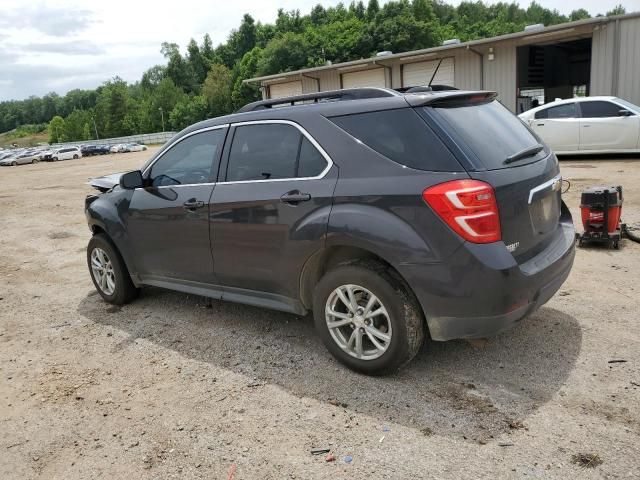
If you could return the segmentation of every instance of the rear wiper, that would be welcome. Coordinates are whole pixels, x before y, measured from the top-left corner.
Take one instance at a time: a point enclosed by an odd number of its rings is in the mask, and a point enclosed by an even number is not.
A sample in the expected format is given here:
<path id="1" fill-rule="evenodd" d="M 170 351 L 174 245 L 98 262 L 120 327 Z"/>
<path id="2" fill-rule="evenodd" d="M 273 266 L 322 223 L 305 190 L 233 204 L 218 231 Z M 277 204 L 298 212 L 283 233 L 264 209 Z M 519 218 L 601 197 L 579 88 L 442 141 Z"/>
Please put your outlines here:
<path id="1" fill-rule="evenodd" d="M 535 145 L 527 148 L 523 150 L 509 156 L 504 160 L 503 164 L 506 165 L 517 161 L 525 158 L 533 156 L 543 150 L 544 146 L 540 144 Z"/>

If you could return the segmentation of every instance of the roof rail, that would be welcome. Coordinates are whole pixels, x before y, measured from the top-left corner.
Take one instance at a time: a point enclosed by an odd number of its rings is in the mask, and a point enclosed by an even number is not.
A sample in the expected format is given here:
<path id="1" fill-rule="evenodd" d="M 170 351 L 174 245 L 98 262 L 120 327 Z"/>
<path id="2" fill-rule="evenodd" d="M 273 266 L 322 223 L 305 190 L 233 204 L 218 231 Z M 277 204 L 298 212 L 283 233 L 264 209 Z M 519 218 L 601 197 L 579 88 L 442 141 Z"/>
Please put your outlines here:
<path id="1" fill-rule="evenodd" d="M 267 109 L 280 106 L 293 106 L 301 102 L 304 104 L 325 102 L 351 100 L 390 97 L 402 95 L 391 89 L 372 87 L 364 87 L 362 88 L 357 88 L 327 91 L 304 94 L 294 96 L 263 100 L 250 103 L 240 108 L 237 112 L 238 113 Z"/>

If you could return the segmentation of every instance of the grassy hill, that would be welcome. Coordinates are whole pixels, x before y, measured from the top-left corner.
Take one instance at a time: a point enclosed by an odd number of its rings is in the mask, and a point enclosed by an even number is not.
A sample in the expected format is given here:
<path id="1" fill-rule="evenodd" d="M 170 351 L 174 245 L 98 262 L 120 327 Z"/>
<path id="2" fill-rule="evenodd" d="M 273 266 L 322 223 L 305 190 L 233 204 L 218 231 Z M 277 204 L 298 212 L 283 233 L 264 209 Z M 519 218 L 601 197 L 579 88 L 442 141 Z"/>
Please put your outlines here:
<path id="1" fill-rule="evenodd" d="M 48 143 L 48 134 L 44 125 L 25 125 L 5 133 L 0 133 L 0 147 L 7 147 L 16 144 L 20 146 L 34 146 L 41 143 Z"/>

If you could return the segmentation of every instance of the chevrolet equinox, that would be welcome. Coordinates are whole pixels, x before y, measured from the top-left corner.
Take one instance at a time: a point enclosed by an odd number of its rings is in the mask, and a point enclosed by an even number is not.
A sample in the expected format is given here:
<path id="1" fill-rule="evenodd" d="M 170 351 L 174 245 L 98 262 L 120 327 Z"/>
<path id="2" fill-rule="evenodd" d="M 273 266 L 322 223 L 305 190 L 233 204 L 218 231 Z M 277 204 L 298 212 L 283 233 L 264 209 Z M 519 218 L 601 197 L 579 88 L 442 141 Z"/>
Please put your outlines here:
<path id="1" fill-rule="evenodd" d="M 249 104 L 236 113 L 195 124 L 176 135 L 138 171 L 97 178 L 90 183 L 102 193 L 86 197 L 85 210 L 92 236 L 87 249 L 88 268 L 98 293 L 109 303 L 124 304 L 134 299 L 144 284 L 303 315 L 312 311 L 317 332 L 330 352 L 350 368 L 369 374 L 391 373 L 414 358 L 427 335 L 435 341 L 488 337 L 509 328 L 548 301 L 566 280 L 574 260 L 574 228 L 570 214 L 561 197 L 561 178 L 557 158 L 530 129 L 496 100 L 496 93 L 459 91 L 400 93 L 389 89 L 363 88 L 304 95 Z"/>

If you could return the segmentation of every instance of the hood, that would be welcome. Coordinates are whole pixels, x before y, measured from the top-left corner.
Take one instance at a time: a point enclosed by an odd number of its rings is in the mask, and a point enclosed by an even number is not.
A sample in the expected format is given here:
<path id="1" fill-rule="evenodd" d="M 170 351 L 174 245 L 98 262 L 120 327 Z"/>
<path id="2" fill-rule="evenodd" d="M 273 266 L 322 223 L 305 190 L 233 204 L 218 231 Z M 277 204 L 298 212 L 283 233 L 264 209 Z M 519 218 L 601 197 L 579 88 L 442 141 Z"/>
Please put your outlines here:
<path id="1" fill-rule="evenodd" d="M 119 184 L 120 177 L 126 172 L 121 172 L 119 173 L 115 173 L 103 176 L 90 179 L 87 183 L 94 188 L 102 192 L 106 192 L 115 186 Z"/>

